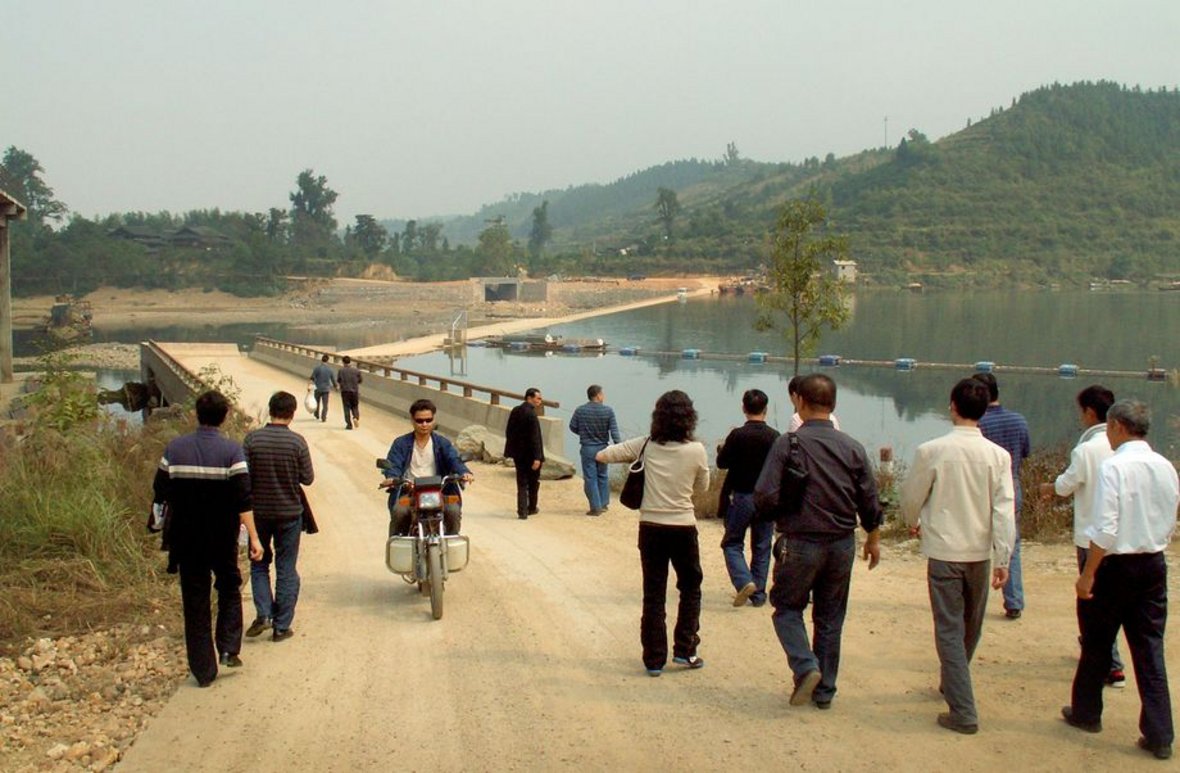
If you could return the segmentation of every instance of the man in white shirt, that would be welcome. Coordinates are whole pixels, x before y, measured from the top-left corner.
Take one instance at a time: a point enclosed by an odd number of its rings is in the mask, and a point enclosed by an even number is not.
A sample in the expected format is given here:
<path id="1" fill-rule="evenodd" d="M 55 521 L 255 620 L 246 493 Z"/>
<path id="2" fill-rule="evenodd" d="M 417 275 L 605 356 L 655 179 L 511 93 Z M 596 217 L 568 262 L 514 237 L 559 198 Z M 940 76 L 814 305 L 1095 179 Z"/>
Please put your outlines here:
<path id="1" fill-rule="evenodd" d="M 1110 668 L 1110 650 L 1120 626 L 1126 632 L 1141 702 L 1139 746 L 1159 759 L 1171 758 L 1174 731 L 1165 663 L 1164 636 L 1167 613 L 1167 568 L 1164 554 L 1176 526 L 1177 508 L 1180 504 L 1180 478 L 1171 462 L 1151 449 L 1145 440 L 1151 422 L 1148 407 L 1139 401 L 1122 400 L 1114 404 L 1108 413 L 1106 430 L 1114 455 L 1101 464 L 1088 536 L 1091 544 L 1087 562 L 1076 583 L 1079 613 L 1083 621 L 1082 652 L 1072 685 L 1071 705 L 1063 707 L 1062 714 L 1067 724 L 1092 733 L 1101 732 L 1102 687 Z"/>
<path id="2" fill-rule="evenodd" d="M 1009 452 L 984 437 L 977 425 L 990 404 L 987 386 L 971 377 L 957 382 L 951 393 L 950 416 L 954 426 L 950 433 L 920 445 L 901 492 L 900 505 L 904 522 L 920 534 L 922 551 L 928 558 L 928 585 L 940 666 L 940 690 L 951 711 L 937 716 L 939 726 L 964 734 L 978 733 L 978 721 L 969 666 L 980 637 L 988 596 L 989 575 L 992 589 L 1001 589 L 1008 578 L 1008 566 L 1016 536 L 1015 497 Z"/>
<path id="3" fill-rule="evenodd" d="M 1071 453 L 1069 466 L 1051 483 L 1041 483 L 1040 492 L 1043 499 L 1051 499 L 1054 494 L 1063 497 L 1073 496 L 1074 521 L 1073 530 L 1079 574 L 1083 571 L 1089 552 L 1089 539 L 1086 534 L 1091 518 L 1100 464 L 1113 454 L 1106 432 L 1106 419 L 1108 410 L 1115 400 L 1112 391 L 1100 385 L 1092 385 L 1081 391 L 1076 398 L 1084 431 Z M 1121 688 L 1126 686 L 1124 668 L 1116 640 L 1112 648 L 1112 667 L 1106 679 L 1107 686 Z M 1083 621 L 1079 614 L 1079 632 Z"/>

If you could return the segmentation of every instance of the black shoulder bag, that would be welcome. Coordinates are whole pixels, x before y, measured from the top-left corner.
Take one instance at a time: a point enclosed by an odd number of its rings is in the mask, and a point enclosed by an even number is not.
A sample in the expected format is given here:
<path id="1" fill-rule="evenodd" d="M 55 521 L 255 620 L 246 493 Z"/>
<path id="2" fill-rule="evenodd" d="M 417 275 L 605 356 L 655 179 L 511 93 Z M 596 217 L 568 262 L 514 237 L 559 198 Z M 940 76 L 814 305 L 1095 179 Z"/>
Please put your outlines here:
<path id="1" fill-rule="evenodd" d="M 644 455 L 650 437 L 644 443 L 638 458 L 628 467 L 628 474 L 619 497 L 620 503 L 625 507 L 635 510 L 640 509 L 643 499 L 645 480 L 645 472 Z"/>

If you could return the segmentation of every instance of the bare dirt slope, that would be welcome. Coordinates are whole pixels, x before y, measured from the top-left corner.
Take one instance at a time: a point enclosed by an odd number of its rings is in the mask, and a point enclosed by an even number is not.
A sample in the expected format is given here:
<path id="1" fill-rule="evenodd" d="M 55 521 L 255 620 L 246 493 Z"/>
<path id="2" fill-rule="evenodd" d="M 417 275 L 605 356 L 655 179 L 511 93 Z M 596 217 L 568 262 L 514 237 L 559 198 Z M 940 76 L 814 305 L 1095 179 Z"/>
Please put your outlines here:
<path id="1" fill-rule="evenodd" d="M 923 563 L 908 545 L 887 548 L 882 565 L 871 574 L 858 562 L 845 634 L 839 694 L 831 711 L 787 707 L 789 673 L 770 622 L 770 607 L 734 609 L 719 550 L 720 528 L 714 521 L 700 524 L 705 579 L 701 654 L 708 666 L 692 673 L 671 665 L 658 680 L 646 676 L 639 658 L 640 569 L 635 544 L 635 515 L 616 505 L 603 518 L 587 518 L 579 480 L 542 483 L 540 515 L 522 523 L 513 514 L 512 474 L 506 469 L 479 465 L 465 503 L 464 529 L 474 543 L 471 565 L 447 584 L 445 618 L 432 622 L 428 603 L 382 565 L 386 514 L 373 461 L 409 423 L 364 405 L 360 430 L 345 432 L 337 399 L 326 424 L 303 412 L 294 425 L 311 443 L 317 478 L 310 495 L 323 532 L 305 539 L 300 563 L 303 585 L 293 639 L 276 644 L 264 638 L 244 642 L 242 669 L 224 672 L 210 689 L 198 689 L 190 677 L 127 753 L 119 771 L 197 770 L 208 771 L 498 770 L 939 769 L 978 770 L 1031 769 L 1078 771 L 1097 765 L 1152 769 L 1159 765 L 1134 747 L 1138 706 L 1135 690 L 1109 691 L 1104 734 L 1091 736 L 1064 726 L 1057 713 L 1067 698 L 1076 656 L 1072 546 L 1029 547 L 1026 574 L 1029 609 L 1020 622 L 1005 621 L 994 594 L 974 670 L 982 727 L 978 737 L 957 736 L 934 725 L 940 704 Z M 303 395 L 301 380 L 244 359 L 223 363 L 256 408 L 278 387 Z M 1169 658 L 1175 674 L 1179 666 L 1174 638 Z"/>

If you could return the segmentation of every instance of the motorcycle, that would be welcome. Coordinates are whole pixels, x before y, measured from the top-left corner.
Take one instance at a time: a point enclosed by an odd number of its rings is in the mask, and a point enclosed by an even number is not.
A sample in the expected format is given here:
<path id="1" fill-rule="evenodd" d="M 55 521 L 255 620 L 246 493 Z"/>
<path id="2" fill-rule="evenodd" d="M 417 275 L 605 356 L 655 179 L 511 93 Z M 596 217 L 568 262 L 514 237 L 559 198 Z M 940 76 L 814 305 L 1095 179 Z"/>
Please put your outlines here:
<path id="1" fill-rule="evenodd" d="M 390 536 L 386 546 L 386 565 L 390 571 L 401 576 L 408 584 L 416 584 L 420 593 L 430 595 L 432 618 L 438 620 L 443 616 L 443 598 L 445 582 L 450 573 L 460 571 L 467 566 L 469 555 L 469 540 L 466 536 L 445 533 L 443 510 L 446 504 L 458 504 L 459 495 L 443 493 L 452 484 L 460 484 L 460 475 L 450 475 L 403 479 L 388 479 L 379 487 L 395 491 L 401 487 L 398 497 L 409 500 L 411 519 L 409 536 Z M 377 467 L 383 470 L 389 469 L 389 461 L 379 457 Z"/>

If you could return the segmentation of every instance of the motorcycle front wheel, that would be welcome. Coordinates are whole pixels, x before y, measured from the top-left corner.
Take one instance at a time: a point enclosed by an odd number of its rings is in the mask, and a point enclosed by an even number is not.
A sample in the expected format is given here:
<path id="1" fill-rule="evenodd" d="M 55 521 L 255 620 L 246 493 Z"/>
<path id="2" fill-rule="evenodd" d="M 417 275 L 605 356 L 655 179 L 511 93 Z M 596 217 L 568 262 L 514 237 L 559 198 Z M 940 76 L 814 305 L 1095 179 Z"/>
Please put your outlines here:
<path id="1" fill-rule="evenodd" d="M 433 619 L 438 620 L 443 616 L 443 594 L 444 590 L 441 559 L 441 546 L 435 544 L 428 547 L 429 582 L 430 588 L 431 608 Z"/>

